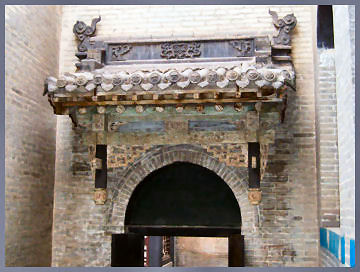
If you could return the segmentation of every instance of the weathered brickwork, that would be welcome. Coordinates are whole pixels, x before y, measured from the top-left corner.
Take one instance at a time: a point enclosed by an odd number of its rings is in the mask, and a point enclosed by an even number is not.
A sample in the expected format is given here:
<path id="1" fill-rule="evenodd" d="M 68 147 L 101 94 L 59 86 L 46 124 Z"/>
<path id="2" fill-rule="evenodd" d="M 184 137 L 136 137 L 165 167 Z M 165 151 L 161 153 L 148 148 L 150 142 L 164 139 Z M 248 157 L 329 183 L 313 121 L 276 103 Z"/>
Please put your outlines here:
<path id="1" fill-rule="evenodd" d="M 269 145 L 267 144 L 260 144 L 260 155 L 261 153 L 260 162 L 260 176 L 261 180 L 263 179 L 265 172 L 267 168 L 268 158 L 269 149 Z"/>
<path id="2" fill-rule="evenodd" d="M 235 169 L 213 158 L 202 148 L 195 145 L 167 145 L 157 147 L 146 153 L 134 164 L 125 169 L 122 174 L 119 174 L 113 188 L 114 194 L 107 216 L 106 230 L 116 233 L 120 233 L 124 231 L 124 221 L 127 204 L 134 189 L 146 176 L 155 170 L 177 161 L 194 163 L 207 168 L 219 175 L 229 186 L 232 190 L 241 207 L 242 221 L 242 233 L 246 233 L 250 236 L 259 234 L 254 232 L 255 223 L 254 220 L 254 209 L 247 200 L 247 184 L 246 180 L 247 172 L 247 168 L 243 167 L 238 167 Z"/>
<path id="3" fill-rule="evenodd" d="M 324 49 L 318 49 L 318 79 L 316 97 L 317 123 L 317 143 L 318 169 L 320 209 L 320 221 L 321 227 L 339 227 L 340 223 L 339 179 L 339 169 L 337 139 L 337 117 L 336 82 L 335 59 L 335 49 Z"/>
<path id="4" fill-rule="evenodd" d="M 53 196 L 55 167 L 56 119 L 46 97 L 42 96 L 44 80 L 48 74 L 58 75 L 59 65 L 58 60 L 59 54 L 60 22 L 61 8 L 56 6 L 5 6 L 5 62 L 6 66 L 5 79 L 5 112 L 6 116 L 5 127 L 5 196 L 5 266 L 51 266 Z"/>
<path id="5" fill-rule="evenodd" d="M 236 144 L 222 144 L 212 145 L 214 144 L 207 145 L 203 145 L 210 154 L 221 162 L 223 162 L 227 165 L 229 166 L 242 167 L 247 167 L 248 163 L 248 150 L 247 145 L 243 144 L 238 144 L 234 143 Z"/>
<path id="6" fill-rule="evenodd" d="M 237 143 L 230 144 L 226 144 L 207 145 L 203 144 L 202 147 L 213 157 L 224 163 L 229 166 L 242 167 L 247 167 L 248 160 L 247 156 L 247 145 L 243 144 L 235 144 Z M 136 160 L 145 152 L 152 146 L 146 145 L 108 145 L 108 157 L 107 161 L 108 168 L 122 167 L 126 167 L 132 164 Z"/>
<path id="7" fill-rule="evenodd" d="M 198 147 L 195 140 L 193 145 L 152 147 L 138 157 L 139 151 L 135 151 L 130 147 L 125 148 L 132 153 L 127 157 L 129 168 L 122 165 L 123 159 L 114 159 L 116 168 L 108 169 L 108 200 L 105 205 L 95 205 L 93 201 L 94 182 L 92 178 L 86 141 L 80 137 L 80 133 L 72 129 L 70 118 L 58 117 L 53 245 L 53 253 L 52 266 L 110 266 L 111 236 L 105 232 L 113 193 L 117 191 L 118 201 L 113 202 L 117 210 L 116 227 L 121 231 L 126 203 L 134 187 L 144 176 L 162 165 L 184 158 L 214 170 L 227 182 L 239 182 L 239 193 L 232 187 L 239 202 L 244 223 L 243 230 L 245 237 L 245 263 L 249 266 L 319 266 L 319 233 L 316 170 L 314 63 L 314 23 L 316 6 L 206 6 L 199 8 L 191 6 L 63 6 L 60 67 L 61 72 L 74 71 L 75 54 L 77 44 L 72 32 L 72 27 L 76 20 L 82 20 L 88 23 L 101 13 L 102 20 L 97 27 L 97 37 L 146 38 L 169 37 L 175 38 L 194 37 L 209 37 L 209 33 L 216 33 L 216 37 L 239 35 L 272 35 L 274 31 L 271 18 L 268 14 L 269 7 L 282 15 L 294 12 L 298 22 L 292 41 L 292 55 L 297 75 L 297 93 L 289 93 L 288 106 L 284 122 L 276 129 L 275 144 L 270 144 L 268 151 L 268 161 L 261 185 L 263 195 L 260 207 L 251 206 L 246 198 L 247 174 L 246 169 L 238 172 L 234 166 L 225 166 L 227 154 L 223 163 L 219 162 L 215 156 L 210 155 L 215 149 Z M 113 144 L 122 145 L 122 137 L 112 139 Z M 164 158 L 153 155 L 161 150 L 160 154 L 170 154 Z"/>
<path id="8" fill-rule="evenodd" d="M 132 146 L 126 145 L 122 145 L 118 146 L 108 145 L 108 151 L 107 149 L 108 158 L 107 160 L 108 164 L 108 168 L 121 167 L 126 167 L 130 164 L 131 164 L 145 152 L 149 147 L 149 146 L 144 145 Z"/>
<path id="9" fill-rule="evenodd" d="M 136 184 L 155 169 L 173 161 L 190 161 L 214 170 L 230 185 L 240 204 L 245 238 L 245 262 L 247 266 L 339 266 L 339 262 L 329 252 L 319 246 L 319 227 L 340 227 L 339 233 L 344 239 L 344 261 L 348 267 L 354 265 L 355 213 L 354 127 L 355 97 L 355 6 L 334 6 L 335 50 L 317 50 L 315 39 L 316 6 L 67 6 L 61 7 L 7 6 L 5 14 L 6 38 L 6 71 L 5 92 L 6 114 L 6 203 L 6 242 L 5 246 L 6 266 L 109 266 L 111 254 L 111 229 L 122 232 L 126 204 Z M 269 8 L 278 12 L 280 16 L 293 12 L 298 20 L 292 39 L 292 55 L 297 77 L 297 93 L 290 92 L 284 123 L 276 127 L 276 134 L 261 135 L 261 179 L 262 201 L 259 206 L 250 206 L 247 200 L 247 140 L 254 138 L 256 131 L 190 131 L 188 121 L 182 116 L 165 122 L 164 134 L 112 133 L 86 133 L 92 128 L 100 132 L 119 117 L 106 120 L 103 114 L 93 115 L 98 121 L 93 125 L 87 118 L 87 113 L 78 116 L 85 128 L 73 129 L 70 118 L 64 116 L 54 117 L 51 108 L 42 94 L 44 78 L 49 75 L 58 76 L 58 71 L 71 72 L 75 70 L 77 43 L 72 32 L 73 25 L 78 19 L 90 24 L 92 18 L 101 15 L 102 19 L 97 26 L 97 36 L 104 39 L 108 37 L 151 39 L 216 38 L 252 35 L 272 35 L 275 31 L 268 12 Z M 93 200 L 94 180 L 90 162 L 89 144 L 108 144 L 108 194 L 106 205 L 95 205 Z M 246 122 L 245 109 L 234 115 L 234 109 L 223 106 L 232 122 L 242 124 Z M 130 106 L 121 118 L 125 123 L 139 117 Z M 162 115 L 150 106 L 144 112 L 153 112 L 149 119 L 160 120 Z M 182 113 L 195 112 L 196 106 L 190 106 Z M 209 111 L 206 105 L 204 112 L 214 118 L 213 109 Z M 113 226 L 109 223 L 109 219 L 115 219 Z M 165 107 L 163 115 L 169 110 Z"/>

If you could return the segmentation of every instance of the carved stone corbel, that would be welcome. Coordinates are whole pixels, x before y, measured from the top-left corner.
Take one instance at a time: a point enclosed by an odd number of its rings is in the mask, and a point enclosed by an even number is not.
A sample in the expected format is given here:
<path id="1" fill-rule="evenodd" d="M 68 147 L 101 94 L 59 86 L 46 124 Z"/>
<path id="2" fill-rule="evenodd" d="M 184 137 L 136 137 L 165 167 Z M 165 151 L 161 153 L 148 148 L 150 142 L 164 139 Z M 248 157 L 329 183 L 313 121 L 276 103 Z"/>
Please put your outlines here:
<path id="1" fill-rule="evenodd" d="M 253 205 L 259 205 L 261 201 L 262 197 L 261 189 L 259 188 L 249 188 L 248 191 L 248 198 L 249 202 Z"/>
<path id="2" fill-rule="evenodd" d="M 107 192 L 106 188 L 95 188 L 94 193 L 94 201 L 96 205 L 104 205 L 107 199 Z"/>

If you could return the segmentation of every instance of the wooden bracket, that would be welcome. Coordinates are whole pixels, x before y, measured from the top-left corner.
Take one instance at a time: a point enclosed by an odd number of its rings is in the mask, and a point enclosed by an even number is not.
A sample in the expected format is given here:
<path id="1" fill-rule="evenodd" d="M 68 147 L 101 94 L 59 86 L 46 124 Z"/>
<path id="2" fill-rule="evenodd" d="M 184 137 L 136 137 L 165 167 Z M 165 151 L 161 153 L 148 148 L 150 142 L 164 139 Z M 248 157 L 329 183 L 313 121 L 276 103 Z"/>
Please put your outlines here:
<path id="1" fill-rule="evenodd" d="M 95 187 L 94 198 L 95 204 L 100 205 L 101 205 L 105 204 L 107 196 L 106 197 L 107 179 L 107 145 L 96 145 L 96 149 L 95 158 L 91 161 L 93 162 L 93 166 L 95 169 Z"/>
<path id="2" fill-rule="evenodd" d="M 249 142 L 248 145 L 248 165 L 249 183 L 249 187 L 248 196 L 250 203 L 254 205 L 258 205 L 261 201 L 260 180 L 260 144 L 257 142 Z"/>

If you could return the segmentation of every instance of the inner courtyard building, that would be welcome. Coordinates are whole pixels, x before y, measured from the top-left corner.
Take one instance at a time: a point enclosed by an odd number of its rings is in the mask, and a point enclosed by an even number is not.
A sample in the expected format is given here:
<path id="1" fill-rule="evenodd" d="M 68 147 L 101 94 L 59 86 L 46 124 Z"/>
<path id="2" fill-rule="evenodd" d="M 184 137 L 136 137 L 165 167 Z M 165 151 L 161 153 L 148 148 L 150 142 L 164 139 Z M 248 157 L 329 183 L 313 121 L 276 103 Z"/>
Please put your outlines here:
<path id="1" fill-rule="evenodd" d="M 326 267 L 355 266 L 355 6 L 271 5 L 136 6 L 132 5 L 26 6 L 7 5 L 5 9 L 5 238 L 5 266 L 100 267 L 190 267 L 205 266 L 240 267 Z"/>

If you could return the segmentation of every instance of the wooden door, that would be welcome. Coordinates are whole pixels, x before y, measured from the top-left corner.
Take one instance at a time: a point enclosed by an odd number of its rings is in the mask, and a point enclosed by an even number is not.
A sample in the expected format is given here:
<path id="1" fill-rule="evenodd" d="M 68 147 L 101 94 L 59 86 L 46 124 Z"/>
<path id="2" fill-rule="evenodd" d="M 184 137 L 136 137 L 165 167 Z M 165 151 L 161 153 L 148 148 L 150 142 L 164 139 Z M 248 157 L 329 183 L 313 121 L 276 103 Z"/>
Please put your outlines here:
<path id="1" fill-rule="evenodd" d="M 130 233 L 128 234 L 116 234 L 112 235 L 111 265 L 113 267 L 144 267 L 144 236 L 139 234 L 134 234 Z"/>
<path id="2" fill-rule="evenodd" d="M 233 234 L 235 235 L 230 235 L 228 239 L 228 266 L 231 267 L 243 267 L 244 265 L 244 236 L 240 234 Z"/>

